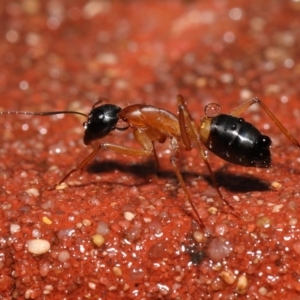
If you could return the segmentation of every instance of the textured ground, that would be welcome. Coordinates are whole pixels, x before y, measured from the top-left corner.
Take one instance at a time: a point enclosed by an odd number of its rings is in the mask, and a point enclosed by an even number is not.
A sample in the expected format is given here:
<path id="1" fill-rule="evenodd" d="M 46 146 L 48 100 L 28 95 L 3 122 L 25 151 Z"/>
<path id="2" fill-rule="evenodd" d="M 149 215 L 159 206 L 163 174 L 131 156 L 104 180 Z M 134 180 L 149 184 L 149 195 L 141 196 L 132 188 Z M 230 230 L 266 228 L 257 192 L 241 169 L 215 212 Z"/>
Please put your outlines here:
<path id="1" fill-rule="evenodd" d="M 47 192 L 42 190 L 56 183 L 92 150 L 82 143 L 84 119 L 73 116 L 34 117 L 10 115 L 0 115 L 0 299 L 283 299 L 300 299 L 300 225 L 299 199 L 300 151 L 289 142 L 260 107 L 254 106 L 242 115 L 272 139 L 273 167 L 269 169 L 244 168 L 229 164 L 211 154 L 210 163 L 223 194 L 240 216 L 234 216 L 226 207 L 214 211 L 218 198 L 206 168 L 197 151 L 182 152 L 181 169 L 189 191 L 206 228 L 202 230 L 197 223 L 169 163 L 169 143 L 156 146 L 161 168 L 158 173 L 153 159 L 127 157 L 103 150 L 87 171 L 73 175 L 68 182 L 69 188 Z M 182 93 L 197 124 L 208 102 L 218 102 L 225 113 L 254 96 L 261 98 L 291 132 L 299 138 L 300 10 L 299 1 L 136 1 L 53 1 L 24 0 L 20 1 L 0 1 L 0 110 L 48 111 L 53 110 L 74 110 L 88 113 L 97 99 L 105 97 L 112 103 L 124 107 L 130 104 L 147 103 L 176 113 L 176 94 Z M 116 133 L 105 139 L 124 146 L 138 147 L 130 130 Z M 36 240 L 43 240 L 45 254 L 33 254 Z"/>

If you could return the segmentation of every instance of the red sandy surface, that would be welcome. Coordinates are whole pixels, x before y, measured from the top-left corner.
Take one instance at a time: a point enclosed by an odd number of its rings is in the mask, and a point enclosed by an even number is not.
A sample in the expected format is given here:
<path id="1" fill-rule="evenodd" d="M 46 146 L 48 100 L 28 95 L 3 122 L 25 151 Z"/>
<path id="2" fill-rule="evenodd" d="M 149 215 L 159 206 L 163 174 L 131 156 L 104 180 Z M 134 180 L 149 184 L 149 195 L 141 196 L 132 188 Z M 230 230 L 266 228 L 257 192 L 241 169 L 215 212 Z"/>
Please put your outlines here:
<path id="1" fill-rule="evenodd" d="M 240 216 L 235 216 L 225 207 L 212 215 L 212 209 L 218 200 L 205 165 L 196 151 L 182 152 L 181 169 L 195 205 L 206 227 L 204 233 L 194 220 L 188 203 L 169 162 L 169 144 L 157 145 L 161 170 L 156 170 L 153 159 L 134 158 L 103 151 L 85 172 L 73 174 L 68 182 L 69 188 L 47 192 L 42 189 L 56 183 L 92 150 L 83 146 L 83 119 L 68 115 L 61 117 L 36 117 L 9 115 L 0 116 L 1 131 L 0 144 L 0 299 L 284 299 L 300 299 L 300 224 L 299 199 L 300 151 L 287 140 L 261 108 L 252 106 L 243 116 L 272 138 L 273 167 L 269 169 L 244 168 L 228 164 L 211 154 L 210 161 L 223 194 Z M 88 113 L 99 97 L 106 97 L 112 103 L 122 107 L 137 103 L 147 103 L 176 113 L 176 94 L 183 94 L 194 118 L 198 122 L 207 103 L 216 102 L 228 113 L 238 105 L 254 96 L 260 97 L 295 136 L 299 136 L 300 8 L 300 1 L 114 1 L 50 1 L 25 0 L 17 2 L 0 1 L 0 110 L 24 110 L 29 111 L 76 110 Z M 116 133 L 105 139 L 124 146 L 138 147 L 130 130 Z M 28 240 L 41 239 L 50 242 L 50 251 L 36 256 L 28 250 Z M 97 247 L 92 238 L 97 232 L 103 235 L 105 242 Z"/>

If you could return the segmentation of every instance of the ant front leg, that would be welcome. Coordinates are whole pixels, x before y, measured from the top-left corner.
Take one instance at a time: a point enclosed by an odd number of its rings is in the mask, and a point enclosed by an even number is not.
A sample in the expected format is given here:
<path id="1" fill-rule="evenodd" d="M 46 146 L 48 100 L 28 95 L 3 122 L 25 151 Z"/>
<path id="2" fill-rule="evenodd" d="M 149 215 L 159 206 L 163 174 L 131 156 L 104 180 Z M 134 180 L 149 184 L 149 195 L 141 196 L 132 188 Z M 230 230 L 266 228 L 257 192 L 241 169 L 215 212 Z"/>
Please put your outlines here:
<path id="1" fill-rule="evenodd" d="M 91 162 L 100 150 L 102 148 L 101 145 L 99 145 L 82 161 L 73 169 L 66 174 L 58 183 L 58 184 L 53 187 L 48 188 L 48 190 L 54 190 L 56 186 L 60 185 L 66 181 L 70 175 L 74 173 L 74 172 L 81 171 Z"/>
<path id="2" fill-rule="evenodd" d="M 255 97 L 242 104 L 233 110 L 230 114 L 230 115 L 238 117 L 253 104 L 258 103 L 268 115 L 276 125 L 281 131 L 290 141 L 292 143 L 298 148 L 300 149 L 300 145 L 298 141 L 296 139 L 283 125 L 269 109 L 261 100 L 256 97 Z"/>
<path id="3" fill-rule="evenodd" d="M 195 123 L 190 115 L 188 110 L 181 95 L 178 95 L 177 99 L 178 103 L 179 116 L 178 116 L 181 135 L 183 143 L 187 150 L 191 150 L 192 146 L 192 143 L 195 144 L 206 166 L 209 171 L 212 181 L 213 185 L 215 188 L 222 202 L 226 204 L 236 216 L 237 214 L 234 209 L 231 205 L 223 196 L 217 184 L 215 177 L 208 161 L 208 156 L 207 151 L 204 151 L 200 141 L 200 139 L 197 127 Z"/>
<path id="4" fill-rule="evenodd" d="M 88 165 L 95 157 L 101 149 L 108 149 L 113 151 L 116 153 L 132 156 L 149 156 L 153 153 L 151 150 L 143 149 L 133 149 L 128 147 L 124 147 L 122 146 L 109 143 L 102 143 L 95 147 L 95 148 L 92 152 L 73 169 L 66 174 L 59 182 L 58 185 L 59 185 L 66 181 L 69 176 L 75 172 L 80 171 L 87 167 Z M 47 190 L 52 190 L 56 187 L 52 187 Z"/>

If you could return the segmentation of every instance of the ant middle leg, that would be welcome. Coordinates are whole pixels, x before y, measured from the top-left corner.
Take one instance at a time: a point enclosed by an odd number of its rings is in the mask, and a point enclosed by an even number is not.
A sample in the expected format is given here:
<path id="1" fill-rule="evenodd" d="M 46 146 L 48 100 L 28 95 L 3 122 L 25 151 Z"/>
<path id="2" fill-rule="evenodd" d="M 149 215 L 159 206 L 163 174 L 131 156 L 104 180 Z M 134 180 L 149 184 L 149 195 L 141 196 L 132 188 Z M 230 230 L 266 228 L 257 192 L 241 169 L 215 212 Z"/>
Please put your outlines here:
<path id="1" fill-rule="evenodd" d="M 242 113 L 246 110 L 252 105 L 256 103 L 258 103 L 268 115 L 271 119 L 281 131 L 290 141 L 292 143 L 298 148 L 300 149 L 300 145 L 298 141 L 296 139 L 283 125 L 277 118 L 269 109 L 259 98 L 255 97 L 235 108 L 230 114 L 230 115 L 238 117 Z"/>
<path id="2" fill-rule="evenodd" d="M 187 188 L 184 180 L 180 171 L 178 167 L 179 153 L 179 149 L 177 141 L 175 138 L 172 138 L 171 141 L 171 145 L 173 150 L 170 160 L 173 167 L 173 169 L 184 192 L 192 208 L 196 215 L 200 225 L 204 230 L 205 226 L 200 216 L 199 215 L 196 207 L 192 200 Z"/>

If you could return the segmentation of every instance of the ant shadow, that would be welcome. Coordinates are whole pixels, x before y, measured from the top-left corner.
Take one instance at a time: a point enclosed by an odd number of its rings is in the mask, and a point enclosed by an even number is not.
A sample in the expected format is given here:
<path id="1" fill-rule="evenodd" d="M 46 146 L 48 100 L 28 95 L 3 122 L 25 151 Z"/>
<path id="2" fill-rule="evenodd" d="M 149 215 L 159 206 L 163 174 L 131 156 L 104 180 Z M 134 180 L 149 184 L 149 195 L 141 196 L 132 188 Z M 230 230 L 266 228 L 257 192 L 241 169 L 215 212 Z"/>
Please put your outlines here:
<path id="1" fill-rule="evenodd" d="M 214 172 L 215 179 L 218 185 L 223 187 L 227 190 L 231 192 L 242 193 L 258 191 L 266 191 L 270 190 L 270 186 L 269 182 L 264 181 L 252 175 L 246 174 L 234 174 L 222 168 Z M 203 175 L 204 179 L 212 185 L 213 184 L 210 175 Z"/>
<path id="2" fill-rule="evenodd" d="M 134 164 L 122 164 L 115 161 L 95 161 L 88 166 L 86 170 L 90 173 L 93 174 L 97 174 L 113 172 L 117 170 L 123 173 L 128 173 L 133 175 L 137 177 L 138 178 L 144 178 L 153 175 L 157 173 L 157 168 L 155 162 L 150 161 L 144 162 L 146 163 Z"/>
<path id="3" fill-rule="evenodd" d="M 115 161 L 110 161 L 94 162 L 87 167 L 87 172 L 94 174 L 97 174 L 113 172 L 117 170 L 123 173 L 129 173 L 142 180 L 142 182 L 147 182 L 147 179 L 154 175 L 158 177 L 158 178 L 171 179 L 177 178 L 175 174 L 172 170 L 160 170 L 156 165 L 156 161 L 149 160 L 145 162 L 136 164 L 122 164 Z M 225 169 L 227 167 L 223 167 L 214 172 L 214 175 L 218 186 L 222 186 L 227 190 L 231 192 L 242 193 L 258 191 L 265 191 L 270 190 L 269 183 L 249 174 L 234 174 Z M 200 176 L 213 187 L 213 183 L 211 177 L 207 171 L 207 173 L 185 172 L 181 172 L 186 181 L 190 181 Z M 141 185 L 145 183 L 135 184 L 136 185 Z"/>

